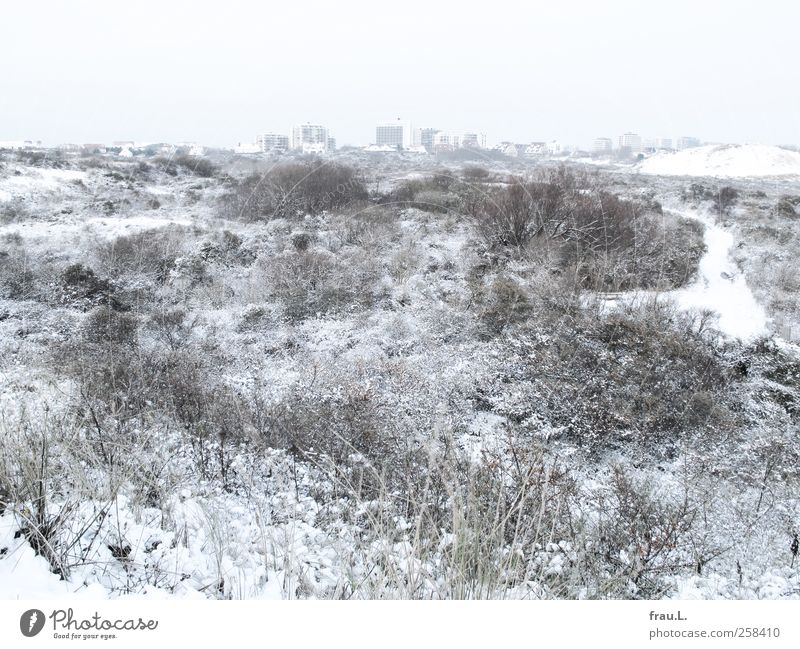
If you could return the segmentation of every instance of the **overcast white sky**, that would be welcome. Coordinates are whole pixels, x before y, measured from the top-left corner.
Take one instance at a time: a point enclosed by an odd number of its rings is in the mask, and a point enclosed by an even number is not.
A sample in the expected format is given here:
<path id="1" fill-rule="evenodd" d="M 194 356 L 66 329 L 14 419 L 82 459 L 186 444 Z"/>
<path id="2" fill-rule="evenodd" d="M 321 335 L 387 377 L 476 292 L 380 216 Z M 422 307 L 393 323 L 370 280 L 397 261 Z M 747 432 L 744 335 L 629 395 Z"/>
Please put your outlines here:
<path id="1" fill-rule="evenodd" d="M 339 1 L 244 2 L 86 1 L 0 0 L 0 140 L 41 139 L 46 142 L 187 141 L 226 146 L 252 140 L 259 131 L 287 132 L 292 123 L 307 121 L 327 123 L 339 144 L 365 144 L 373 140 L 375 122 L 400 116 L 418 126 L 486 131 L 490 141 L 559 139 L 566 143 L 588 144 L 596 136 L 614 137 L 630 129 L 645 137 L 695 135 L 709 141 L 800 143 L 800 3 L 785 1 L 579 1 L 444 3 L 408 1 L 391 3 Z"/>

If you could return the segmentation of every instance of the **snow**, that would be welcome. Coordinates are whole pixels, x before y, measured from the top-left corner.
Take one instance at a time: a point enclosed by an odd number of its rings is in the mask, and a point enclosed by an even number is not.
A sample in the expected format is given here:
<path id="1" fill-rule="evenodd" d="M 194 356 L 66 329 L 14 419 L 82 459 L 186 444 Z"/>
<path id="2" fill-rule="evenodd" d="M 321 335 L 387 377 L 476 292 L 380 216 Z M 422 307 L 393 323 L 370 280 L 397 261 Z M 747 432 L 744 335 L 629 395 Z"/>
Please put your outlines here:
<path id="1" fill-rule="evenodd" d="M 150 194 L 158 196 L 169 196 L 174 195 L 175 191 L 174 188 L 169 187 L 165 186 L 155 185 L 149 185 L 144 188 L 144 191 Z"/>
<path id="2" fill-rule="evenodd" d="M 173 225 L 190 225 L 193 221 L 185 219 L 157 218 L 148 216 L 117 217 L 99 217 L 70 221 L 63 219 L 55 222 L 51 221 L 27 221 L 0 226 L 0 234 L 17 234 L 27 239 L 46 239 L 56 237 L 63 238 L 68 236 L 89 233 L 94 233 L 101 237 L 109 239 L 125 234 L 137 231 Z"/>
<path id="3" fill-rule="evenodd" d="M 82 597 L 90 599 L 104 599 L 108 597 L 107 590 L 98 584 L 94 584 L 86 588 L 81 588 L 69 582 L 62 580 L 50 570 L 47 560 L 41 556 L 37 556 L 33 548 L 23 538 L 13 539 L 17 528 L 13 517 L 3 515 L 0 519 L 0 541 L 10 554 L 6 560 L 0 561 L 0 600 L 21 599 L 45 599 L 67 597 Z"/>
<path id="4" fill-rule="evenodd" d="M 767 332 L 767 318 L 764 308 L 757 302 L 744 276 L 732 261 L 730 254 L 734 244 L 734 238 L 732 233 L 713 223 L 710 218 L 691 211 L 678 213 L 683 217 L 697 219 L 705 225 L 704 240 L 707 250 L 699 264 L 699 277 L 694 283 L 685 288 L 672 292 L 672 296 L 682 308 L 710 309 L 719 315 L 718 328 L 725 334 L 744 341 L 750 340 Z"/>
<path id="5" fill-rule="evenodd" d="M 782 176 L 800 176 L 800 153 L 773 146 L 754 144 L 744 145 L 711 145 L 689 149 L 678 152 L 661 152 L 643 161 L 638 167 L 640 173 L 673 176 L 708 176 L 724 178 Z"/>
<path id="6" fill-rule="evenodd" d="M 0 179 L 0 201 L 7 201 L 18 196 L 29 195 L 39 191 L 56 191 L 65 183 L 85 180 L 86 172 L 71 170 L 49 169 L 39 169 L 25 168 L 26 173 L 21 175 L 14 175 Z"/>
<path id="7" fill-rule="evenodd" d="M 707 250 L 700 261 L 696 280 L 686 287 L 658 294 L 648 291 L 635 291 L 605 296 L 606 306 L 612 308 L 618 304 L 631 304 L 658 296 L 674 301 L 679 308 L 686 310 L 710 310 L 718 317 L 717 328 L 722 334 L 747 342 L 767 333 L 768 319 L 764 308 L 756 299 L 743 274 L 732 261 L 731 253 L 734 243 L 733 233 L 714 223 L 712 216 L 694 211 L 682 211 L 664 208 L 668 212 L 700 221 L 704 226 L 704 242 Z"/>
<path id="8" fill-rule="evenodd" d="M 382 504 L 338 495 L 341 483 L 290 452 L 233 443 L 228 449 L 230 483 L 226 488 L 199 472 L 192 439 L 179 425 L 159 426 L 136 432 L 135 462 L 162 468 L 154 495 L 140 493 L 139 484 L 123 485 L 117 495 L 107 494 L 104 470 L 74 462 L 75 455 L 52 454 L 77 470 L 87 485 L 86 493 L 54 491 L 48 503 L 50 516 L 69 505 L 71 514 L 59 533 L 66 544 L 76 540 L 66 581 L 58 578 L 21 532 L 29 503 L 15 502 L 0 514 L 0 598 L 287 598 L 448 596 L 447 569 L 465 539 L 443 530 L 430 533 L 439 548 L 429 551 L 414 540 L 419 520 L 406 520 L 393 508 L 380 535 L 369 528 Z M 220 366 L 219 382 L 242 394 L 259 394 L 265 412 L 283 405 L 303 418 L 306 401 L 358 397 L 375 406 L 375 420 L 391 416 L 399 440 L 424 449 L 432 462 L 448 447 L 462 466 L 477 469 L 489 461 L 507 476 L 513 470 L 509 448 L 529 448 L 529 439 L 546 440 L 558 459 L 570 458 L 577 503 L 586 507 L 586 525 L 602 520 L 597 508 L 609 484 L 609 469 L 580 465 L 581 451 L 564 438 L 566 427 L 555 427 L 532 406 L 548 396 L 523 374 L 527 356 L 558 338 L 537 332 L 534 344 L 522 338 L 475 340 L 469 328 L 473 312 L 467 274 L 478 258 L 469 224 L 411 208 L 399 214 L 379 247 L 364 249 L 366 257 L 401 261 L 399 270 L 378 275 L 387 293 L 372 310 L 323 313 L 295 322 L 285 320 L 255 267 L 231 268 L 209 261 L 220 287 L 234 287 L 236 296 L 225 302 L 204 287 L 184 299 L 193 319 L 191 340 L 212 340 L 231 360 Z M 178 251 L 177 278 L 183 260 L 198 254 L 218 224 L 180 206 L 182 181 L 168 178 L 124 191 L 134 202 L 122 212 L 100 217 L 94 209 L 82 209 L 81 200 L 123 188 L 90 169 L 85 187 L 69 188 L 69 212 L 60 212 L 46 189 L 76 178 L 48 170 L 17 176 L 20 190 L 41 192 L 36 218 L 0 227 L 0 234 L 20 232 L 27 247 L 36 236 L 52 242 L 76 259 L 86 259 L 97 239 L 171 223 L 197 224 Z M 0 409 L 4 416 L 49 404 L 50 410 L 72 408 L 73 384 L 56 381 L 32 360 L 45 342 L 58 339 L 58 327 L 79 326 L 84 315 L 44 304 L 0 302 L 0 342 L 14 354 L 0 351 Z M 799 519 L 795 505 L 786 515 L 758 518 L 736 551 L 744 564 L 744 578 L 736 579 L 729 553 L 696 575 L 692 566 L 664 577 L 668 596 L 682 599 L 800 597 L 797 574 L 777 554 L 787 543 L 782 522 Z M 717 224 L 709 213 L 672 211 L 704 223 L 706 250 L 692 285 L 664 294 L 684 308 L 713 309 L 721 330 L 732 337 L 749 338 L 765 331 L 767 319 L 731 258 L 735 231 Z M 525 557 L 536 556 L 530 580 L 501 584 L 493 597 L 593 596 L 589 586 L 572 591 L 549 590 L 548 579 L 573 572 L 578 549 L 555 534 L 553 542 L 507 549 Z M 713 477 L 714 488 L 731 490 L 707 502 L 713 526 L 696 529 L 711 538 L 710 547 L 740 540 L 737 517 L 753 508 L 759 488 Z M 295 231 L 296 223 L 278 220 L 265 224 L 224 223 L 266 264 Z M 678 460 L 669 468 L 645 466 L 637 476 L 679 501 L 684 483 Z M 141 194 L 173 194 L 177 197 L 162 209 L 143 211 Z M 341 468 L 357 472 L 374 460 L 355 452 Z M 320 235 L 313 246 L 333 238 L 334 217 L 319 220 Z M 141 343 L 148 353 L 160 348 L 144 328 Z M 168 297 L 184 292 L 174 280 L 158 290 Z M 23 318 L 40 324 L 22 337 L 16 333 Z M 209 444 L 209 474 L 216 476 L 216 446 Z M 341 259 L 361 264 L 352 247 L 344 249 Z M 524 274 L 526 265 L 509 261 L 508 272 Z M 618 551 L 623 564 L 633 561 L 630 550 Z M 122 559 L 112 548 L 130 548 Z M 622 450 L 614 461 L 627 462 Z M 794 504 L 793 493 L 780 497 Z"/>
<path id="9" fill-rule="evenodd" d="M 260 146 L 256 144 L 246 143 L 239 143 L 234 150 L 236 153 L 243 154 L 259 154 L 263 152 Z"/>
<path id="10" fill-rule="evenodd" d="M 368 145 L 362 149 L 367 152 L 395 152 L 398 150 L 394 147 L 387 145 Z"/>

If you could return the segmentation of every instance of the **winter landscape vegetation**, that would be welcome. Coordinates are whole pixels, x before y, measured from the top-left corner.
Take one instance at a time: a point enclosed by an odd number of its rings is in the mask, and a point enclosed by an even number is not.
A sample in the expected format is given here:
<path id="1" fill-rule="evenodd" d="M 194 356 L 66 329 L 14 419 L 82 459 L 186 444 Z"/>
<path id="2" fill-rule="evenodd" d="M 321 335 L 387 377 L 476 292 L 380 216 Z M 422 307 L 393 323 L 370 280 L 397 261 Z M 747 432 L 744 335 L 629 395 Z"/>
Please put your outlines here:
<path id="1" fill-rule="evenodd" d="M 380 148 L 248 153 L 186 147 L 69 151 L 22 144 L 0 154 L 0 598 L 312 598 L 662 598 L 779 599 L 800 597 L 798 534 L 800 530 L 800 308 L 800 153 L 773 145 L 711 145 L 626 157 L 546 154 L 532 158 L 476 148 L 430 154 Z"/>

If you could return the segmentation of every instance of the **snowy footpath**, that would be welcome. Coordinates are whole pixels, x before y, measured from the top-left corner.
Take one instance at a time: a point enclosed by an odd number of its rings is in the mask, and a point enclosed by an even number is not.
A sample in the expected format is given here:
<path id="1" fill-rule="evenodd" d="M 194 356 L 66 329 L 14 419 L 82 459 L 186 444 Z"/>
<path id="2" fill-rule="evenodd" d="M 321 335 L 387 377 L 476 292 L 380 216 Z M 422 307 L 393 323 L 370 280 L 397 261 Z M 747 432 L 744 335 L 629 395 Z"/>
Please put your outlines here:
<path id="1" fill-rule="evenodd" d="M 698 278 L 690 286 L 670 292 L 671 296 L 682 309 L 709 309 L 719 316 L 719 330 L 729 336 L 746 341 L 767 333 L 767 316 L 762 306 L 756 300 L 743 274 L 732 260 L 731 253 L 734 243 L 733 234 L 713 222 L 712 217 L 693 211 L 666 210 L 682 217 L 698 220 L 704 225 L 704 242 L 707 249 L 699 263 Z"/>
<path id="2" fill-rule="evenodd" d="M 712 216 L 692 210 L 665 209 L 666 212 L 685 218 L 696 220 L 703 224 L 706 250 L 698 265 L 698 275 L 692 283 L 682 288 L 664 292 L 640 291 L 606 294 L 600 297 L 609 309 L 622 304 L 635 304 L 655 297 L 668 298 L 683 310 L 712 311 L 718 318 L 717 328 L 722 334 L 746 342 L 768 333 L 768 319 L 764 308 L 759 304 L 747 283 L 745 276 L 732 260 L 731 254 L 734 243 L 734 236 L 731 232 L 715 223 Z"/>

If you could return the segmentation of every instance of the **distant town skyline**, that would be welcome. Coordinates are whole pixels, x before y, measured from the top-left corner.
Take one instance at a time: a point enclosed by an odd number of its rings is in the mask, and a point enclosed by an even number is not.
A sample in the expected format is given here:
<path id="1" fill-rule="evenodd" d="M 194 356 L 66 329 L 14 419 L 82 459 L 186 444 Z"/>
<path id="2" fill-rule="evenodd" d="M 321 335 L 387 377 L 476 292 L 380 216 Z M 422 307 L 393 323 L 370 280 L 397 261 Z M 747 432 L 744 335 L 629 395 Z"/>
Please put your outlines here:
<path id="1" fill-rule="evenodd" d="M 588 144 L 572 142 L 567 138 L 534 139 L 488 138 L 485 132 L 473 129 L 467 130 L 430 127 L 415 127 L 410 121 L 386 122 L 375 124 L 372 139 L 341 146 L 361 148 L 374 147 L 406 150 L 425 149 L 429 152 L 460 148 L 493 149 L 498 150 L 509 144 L 540 146 L 551 154 L 578 150 L 590 153 L 608 153 L 625 149 L 633 153 L 649 150 L 679 150 L 707 144 L 743 144 L 747 142 L 732 142 L 708 141 L 694 135 L 666 136 L 655 136 L 628 131 L 610 136 L 603 135 L 593 138 Z M 323 123 L 294 123 L 290 128 L 265 130 L 255 133 L 251 138 L 236 142 L 217 145 L 194 139 L 179 141 L 128 138 L 121 140 L 81 142 L 77 141 L 47 142 L 38 138 L 0 139 L 0 148 L 26 143 L 31 146 L 73 148 L 107 147 L 140 148 L 154 145 L 169 144 L 180 147 L 193 146 L 238 150 L 244 153 L 286 151 L 292 150 L 319 154 L 329 152 L 338 148 L 334 129 Z M 794 146 L 794 142 L 779 143 Z"/>
<path id="2" fill-rule="evenodd" d="M 42 136 L 38 133 L 24 133 L 8 130 L 8 126 L 0 123 L 0 142 L 27 141 L 39 142 L 44 146 L 52 147 L 65 144 L 83 144 L 91 142 L 110 144 L 120 141 L 143 143 L 172 143 L 193 142 L 213 148 L 234 148 L 237 144 L 248 143 L 257 144 L 256 139 L 264 134 L 284 136 L 291 141 L 293 128 L 300 124 L 322 124 L 338 142 L 338 147 L 345 146 L 360 147 L 379 143 L 375 133 L 376 124 L 389 124 L 392 120 L 384 120 L 371 124 L 365 123 L 359 130 L 364 134 L 357 140 L 344 141 L 335 137 L 339 132 L 349 130 L 334 124 L 331 120 L 321 119 L 315 122 L 294 122 L 288 127 L 274 127 L 275 120 L 265 120 L 267 127 L 258 128 L 238 139 L 228 140 L 217 137 L 194 137 L 184 130 L 180 139 L 160 138 L 146 135 L 147 129 L 143 129 L 144 136 L 111 127 L 103 130 L 114 134 L 106 138 L 90 136 L 95 132 L 89 129 L 80 131 L 88 134 L 86 138 L 50 137 Z M 557 133 L 543 127 L 538 131 L 514 137 L 507 132 L 496 133 L 480 128 L 458 129 L 448 125 L 441 128 L 428 126 L 428 121 L 421 121 L 419 128 L 413 120 L 401 120 L 407 124 L 411 124 L 414 130 L 425 130 L 455 133 L 464 133 L 482 136 L 488 149 L 503 142 L 514 142 L 525 143 L 558 140 L 566 146 L 577 147 L 587 151 L 594 151 L 597 139 L 610 139 L 615 149 L 619 147 L 619 138 L 628 133 L 638 134 L 643 141 L 670 140 L 675 143 L 684 138 L 697 139 L 704 142 L 728 144 L 744 144 L 753 143 L 775 145 L 800 145 L 800 134 L 796 140 L 781 140 L 769 141 L 728 137 L 716 138 L 705 137 L 697 130 L 666 132 L 649 129 L 639 129 L 623 128 L 617 132 L 610 129 L 605 129 L 585 138 L 572 137 L 569 133 Z M 676 145 L 669 148 L 683 148 Z M 156 128 L 150 132 L 159 132 Z M 52 130 L 44 129 L 46 133 Z"/>
<path id="3" fill-rule="evenodd" d="M 694 135 L 709 141 L 795 144 L 800 141 L 800 73 L 796 61 L 796 25 L 800 23 L 800 4 L 711 0 L 701 3 L 685 0 L 659 4 L 617 0 L 601 3 L 570 1 L 522 4 L 499 0 L 488 7 L 427 3 L 411 0 L 386 23 L 372 5 L 351 0 L 261 5 L 240 1 L 159 3 L 147 0 L 126 7 L 94 0 L 77 3 L 34 0 L 4 5 L 0 34 L 0 140 L 40 139 L 49 144 L 130 139 L 159 142 L 195 140 L 214 147 L 252 140 L 255 133 L 284 129 L 297 122 L 325 123 L 341 145 L 370 143 L 376 123 L 400 117 L 420 126 L 431 125 L 456 131 L 482 130 L 491 142 L 559 140 L 589 148 L 596 137 L 615 138 L 629 130 L 651 137 Z"/>

